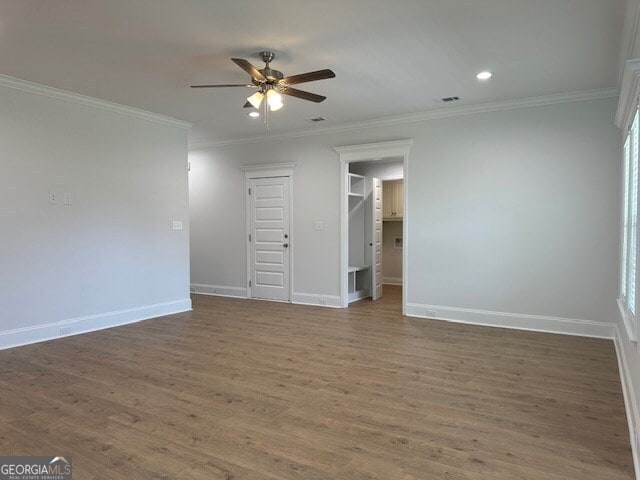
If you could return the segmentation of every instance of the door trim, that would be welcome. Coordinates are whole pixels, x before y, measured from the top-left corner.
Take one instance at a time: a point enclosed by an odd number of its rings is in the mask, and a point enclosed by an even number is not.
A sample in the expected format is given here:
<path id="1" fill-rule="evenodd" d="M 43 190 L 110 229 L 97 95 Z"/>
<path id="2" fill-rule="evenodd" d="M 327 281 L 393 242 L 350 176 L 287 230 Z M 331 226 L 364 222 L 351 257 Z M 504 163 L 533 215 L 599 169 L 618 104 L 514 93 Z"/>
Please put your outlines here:
<path id="1" fill-rule="evenodd" d="M 349 168 L 349 163 L 353 162 L 382 160 L 386 157 L 402 157 L 403 161 L 404 195 L 403 238 L 403 278 L 402 301 L 402 314 L 406 314 L 408 283 L 408 276 L 407 271 L 409 250 L 410 244 L 408 235 L 409 215 L 408 194 L 409 188 L 409 154 L 410 148 L 413 143 L 413 138 L 393 141 L 355 145 L 332 147 L 339 154 L 340 170 L 340 301 L 343 308 L 348 307 L 348 254 L 349 250 L 348 237 L 348 221 L 349 217 L 347 195 L 346 180 Z"/>
<path id="2" fill-rule="evenodd" d="M 290 258 L 289 267 L 289 299 L 288 303 L 291 303 L 293 298 L 293 283 L 294 279 L 293 275 L 294 255 L 296 240 L 294 234 L 293 207 L 294 203 L 293 199 L 294 171 L 297 165 L 296 163 L 276 163 L 274 164 L 250 165 L 245 165 L 238 167 L 245 173 L 245 242 L 246 246 L 245 267 L 245 278 L 246 298 L 252 299 L 252 290 L 249 285 L 249 281 L 251 277 L 251 268 L 250 261 L 251 255 L 248 237 L 251 227 L 250 223 L 251 221 L 250 201 L 248 191 L 251 179 L 279 177 L 289 177 L 289 238 L 290 242 L 289 251 Z"/>

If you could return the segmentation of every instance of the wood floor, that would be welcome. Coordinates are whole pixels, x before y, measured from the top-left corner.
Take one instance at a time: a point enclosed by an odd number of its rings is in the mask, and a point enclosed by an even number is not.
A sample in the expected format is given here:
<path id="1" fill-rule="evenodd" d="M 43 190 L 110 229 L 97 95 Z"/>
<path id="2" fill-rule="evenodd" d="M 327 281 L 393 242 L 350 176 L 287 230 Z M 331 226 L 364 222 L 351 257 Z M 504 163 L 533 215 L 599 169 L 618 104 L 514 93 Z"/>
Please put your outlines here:
<path id="1" fill-rule="evenodd" d="M 362 301 L 345 310 L 199 296 L 194 296 L 194 312 L 0 352 L 0 454 L 72 455 L 75 479 L 251 479 L 342 480 L 375 479 L 607 480 L 633 478 L 625 412 L 613 345 L 610 341 L 462 325 L 401 317 L 399 288 L 385 288 L 385 296 L 378 302 Z"/>

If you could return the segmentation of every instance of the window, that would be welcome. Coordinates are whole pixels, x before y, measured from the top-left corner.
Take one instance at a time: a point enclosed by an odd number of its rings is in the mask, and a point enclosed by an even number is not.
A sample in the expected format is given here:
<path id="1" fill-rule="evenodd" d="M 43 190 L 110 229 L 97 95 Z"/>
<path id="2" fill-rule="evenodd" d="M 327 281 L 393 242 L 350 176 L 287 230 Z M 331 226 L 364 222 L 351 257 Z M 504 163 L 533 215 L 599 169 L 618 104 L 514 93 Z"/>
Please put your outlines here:
<path id="1" fill-rule="evenodd" d="M 638 214 L 638 187 L 639 163 L 640 118 L 637 110 L 629 132 L 626 138 L 623 151 L 624 155 L 623 171 L 624 175 L 623 223 L 621 265 L 620 299 L 619 304 L 626 328 L 630 338 L 636 340 L 637 320 L 636 316 L 637 308 L 637 288 L 636 284 L 638 256 L 637 222 Z"/>

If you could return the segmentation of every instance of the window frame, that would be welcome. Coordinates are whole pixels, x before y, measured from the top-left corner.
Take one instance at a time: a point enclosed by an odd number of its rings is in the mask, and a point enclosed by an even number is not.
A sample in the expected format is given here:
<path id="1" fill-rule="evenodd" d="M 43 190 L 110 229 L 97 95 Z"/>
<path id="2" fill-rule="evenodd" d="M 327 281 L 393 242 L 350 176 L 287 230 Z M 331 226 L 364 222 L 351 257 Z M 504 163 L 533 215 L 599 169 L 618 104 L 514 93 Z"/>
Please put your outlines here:
<path id="1" fill-rule="evenodd" d="M 618 306 L 630 340 L 637 341 L 638 319 L 638 270 L 640 257 L 639 253 L 638 231 L 640 158 L 640 110 L 636 104 L 635 115 L 630 127 L 624 138 L 623 147 L 622 180 L 623 184 L 622 193 L 622 214 L 620 258 L 620 280 Z"/>

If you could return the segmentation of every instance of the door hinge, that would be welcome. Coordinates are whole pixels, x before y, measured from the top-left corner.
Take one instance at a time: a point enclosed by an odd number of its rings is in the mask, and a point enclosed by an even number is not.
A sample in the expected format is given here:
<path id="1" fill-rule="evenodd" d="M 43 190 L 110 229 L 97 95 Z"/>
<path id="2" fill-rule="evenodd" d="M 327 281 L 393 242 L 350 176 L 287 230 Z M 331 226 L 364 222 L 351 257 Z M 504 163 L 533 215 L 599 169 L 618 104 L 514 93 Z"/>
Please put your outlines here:
<path id="1" fill-rule="evenodd" d="M 250 233 L 249 236 L 249 242 L 251 242 L 252 237 Z"/>
<path id="2" fill-rule="evenodd" d="M 251 188 L 249 188 L 248 191 L 248 195 L 251 195 Z"/>
<path id="3" fill-rule="evenodd" d="M 252 283 L 250 279 L 249 281 L 249 287 L 253 286 L 252 285 Z"/>

